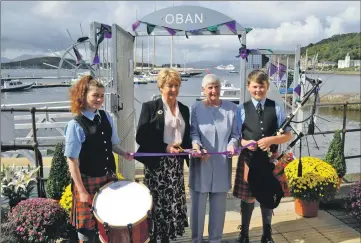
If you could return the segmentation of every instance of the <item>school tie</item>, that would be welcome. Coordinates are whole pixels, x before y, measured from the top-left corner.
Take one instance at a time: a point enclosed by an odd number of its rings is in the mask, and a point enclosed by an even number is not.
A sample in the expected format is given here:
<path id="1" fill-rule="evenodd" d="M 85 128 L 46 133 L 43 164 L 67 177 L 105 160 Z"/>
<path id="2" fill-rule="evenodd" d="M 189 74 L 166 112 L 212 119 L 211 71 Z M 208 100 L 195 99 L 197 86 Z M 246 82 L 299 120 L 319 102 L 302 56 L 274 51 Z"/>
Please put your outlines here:
<path id="1" fill-rule="evenodd" d="M 94 118 L 93 122 L 97 125 L 99 125 L 101 122 L 99 113 L 98 115 L 97 113 L 94 117 Z"/>
<path id="2" fill-rule="evenodd" d="M 262 106 L 260 102 L 257 104 L 257 105 L 256 109 L 259 116 L 263 115 L 262 114 Z"/>

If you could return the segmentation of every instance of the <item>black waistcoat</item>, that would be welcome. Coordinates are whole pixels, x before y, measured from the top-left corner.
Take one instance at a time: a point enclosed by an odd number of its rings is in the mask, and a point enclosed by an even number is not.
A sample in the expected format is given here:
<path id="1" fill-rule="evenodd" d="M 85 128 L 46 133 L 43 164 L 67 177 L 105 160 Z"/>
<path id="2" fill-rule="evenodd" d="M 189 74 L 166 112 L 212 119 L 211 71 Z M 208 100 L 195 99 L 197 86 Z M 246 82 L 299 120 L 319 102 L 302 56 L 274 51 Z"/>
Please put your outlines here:
<path id="1" fill-rule="evenodd" d="M 249 140 L 254 140 L 256 141 L 264 137 L 272 136 L 276 132 L 278 128 L 277 117 L 275 107 L 275 102 L 272 100 L 266 99 L 262 116 L 259 116 L 253 103 L 251 100 L 244 103 L 245 116 L 245 120 L 242 126 L 242 135 L 244 139 Z"/>
<path id="2" fill-rule="evenodd" d="M 247 149 L 243 150 L 240 158 L 249 163 L 248 181 L 250 190 L 259 203 L 263 205 L 267 208 L 272 209 L 278 206 L 284 194 L 279 181 L 274 177 L 272 172 L 274 167 L 273 163 L 270 163 L 268 153 L 258 148 L 255 152 L 251 151 Z M 256 141 L 264 137 L 273 136 L 278 128 L 277 117 L 275 107 L 275 102 L 272 100 L 266 99 L 262 116 L 259 116 L 253 103 L 251 100 L 244 103 L 245 115 L 245 120 L 242 127 L 242 137 L 247 140 L 254 140 Z M 269 148 L 273 152 L 277 150 L 278 145 L 273 145 Z"/>
<path id="3" fill-rule="evenodd" d="M 101 123 L 97 125 L 86 117 L 84 115 L 75 117 L 75 119 L 83 129 L 86 137 L 84 142 L 83 142 L 79 157 L 80 168 L 80 173 L 90 176 L 95 177 L 105 176 L 108 171 L 110 172 L 113 171 L 115 174 L 115 162 L 114 157 L 112 151 L 112 144 L 111 140 L 112 134 L 112 128 L 108 119 L 105 112 L 101 110 L 99 110 L 101 117 Z"/>
<path id="4" fill-rule="evenodd" d="M 272 136 L 277 131 L 278 127 L 277 117 L 275 107 L 275 102 L 272 100 L 266 99 L 264 106 L 263 112 L 261 116 L 259 116 L 255 107 L 251 99 L 244 103 L 245 119 L 242 125 L 242 138 L 249 140 L 254 140 L 256 141 L 264 137 Z M 246 149 L 241 153 L 244 155 L 247 161 L 249 161 L 250 157 L 256 153 L 260 157 L 268 158 L 267 152 L 265 152 L 259 149 L 255 152 L 252 152 Z M 275 152 L 279 146 L 273 144 L 270 148 L 271 152 Z"/>

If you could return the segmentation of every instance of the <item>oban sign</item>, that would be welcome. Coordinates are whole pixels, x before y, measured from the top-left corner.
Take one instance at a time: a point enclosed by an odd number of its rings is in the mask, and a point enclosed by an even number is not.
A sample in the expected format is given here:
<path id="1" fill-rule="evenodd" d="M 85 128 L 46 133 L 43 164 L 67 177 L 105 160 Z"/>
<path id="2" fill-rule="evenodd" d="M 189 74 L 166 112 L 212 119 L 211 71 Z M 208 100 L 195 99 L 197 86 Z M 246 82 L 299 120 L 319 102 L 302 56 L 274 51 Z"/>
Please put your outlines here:
<path id="1" fill-rule="evenodd" d="M 141 21 L 157 26 L 161 26 L 166 27 L 173 29 L 185 31 L 196 30 L 220 24 L 225 23 L 232 21 L 232 19 L 225 15 L 216 11 L 209 9 L 197 6 L 176 6 L 159 10 L 144 17 Z"/>

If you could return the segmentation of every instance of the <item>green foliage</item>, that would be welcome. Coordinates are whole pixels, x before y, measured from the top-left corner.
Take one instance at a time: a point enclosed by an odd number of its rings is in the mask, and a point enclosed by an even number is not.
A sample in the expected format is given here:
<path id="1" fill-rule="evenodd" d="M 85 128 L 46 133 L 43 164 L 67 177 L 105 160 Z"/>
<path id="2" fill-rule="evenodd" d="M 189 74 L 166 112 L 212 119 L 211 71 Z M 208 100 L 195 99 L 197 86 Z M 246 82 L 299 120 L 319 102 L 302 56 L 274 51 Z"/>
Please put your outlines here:
<path id="1" fill-rule="evenodd" d="M 342 178 L 346 173 L 346 164 L 344 156 L 343 145 L 342 147 L 341 130 L 337 130 L 334 135 L 332 140 L 329 146 L 329 148 L 325 158 L 325 161 L 330 164 L 335 168 L 337 172 L 339 177 Z"/>
<path id="2" fill-rule="evenodd" d="M 323 61 L 329 61 L 338 62 L 338 60 L 344 60 L 347 53 L 349 53 L 351 60 L 361 60 L 361 32 L 357 33 L 350 33 L 338 35 L 335 35 L 330 38 L 324 39 L 319 42 L 314 44 L 312 43 L 305 47 L 301 47 L 301 55 L 304 56 L 307 48 L 308 56 L 315 56 L 318 52 L 318 60 Z"/>
<path id="3" fill-rule="evenodd" d="M 64 155 L 64 144 L 62 143 L 57 143 L 52 161 L 51 166 L 49 177 L 46 186 L 47 192 L 49 197 L 54 199 L 56 200 L 60 200 L 61 196 L 67 185 L 71 183 L 71 179 L 67 163 L 66 158 Z"/>

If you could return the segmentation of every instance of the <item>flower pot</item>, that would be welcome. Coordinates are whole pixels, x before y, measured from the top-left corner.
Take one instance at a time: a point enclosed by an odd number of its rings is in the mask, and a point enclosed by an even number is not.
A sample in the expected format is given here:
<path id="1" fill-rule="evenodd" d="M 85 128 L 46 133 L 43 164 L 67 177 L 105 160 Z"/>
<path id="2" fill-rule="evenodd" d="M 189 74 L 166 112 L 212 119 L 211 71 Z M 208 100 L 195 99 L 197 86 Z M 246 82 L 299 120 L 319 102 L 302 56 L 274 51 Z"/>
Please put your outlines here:
<path id="1" fill-rule="evenodd" d="M 295 200 L 295 210 L 297 214 L 303 217 L 309 218 L 317 216 L 319 207 L 319 201 L 307 201 L 297 198 Z"/>

